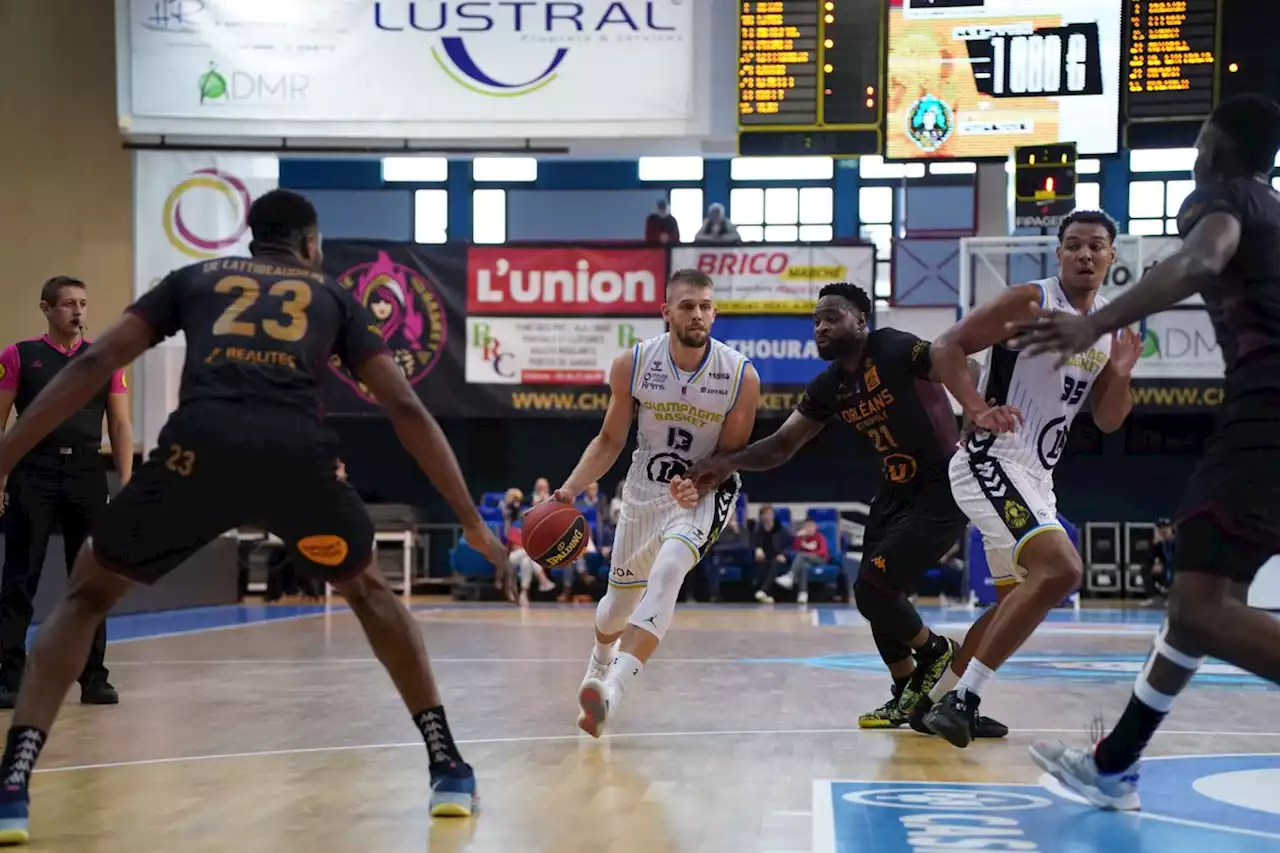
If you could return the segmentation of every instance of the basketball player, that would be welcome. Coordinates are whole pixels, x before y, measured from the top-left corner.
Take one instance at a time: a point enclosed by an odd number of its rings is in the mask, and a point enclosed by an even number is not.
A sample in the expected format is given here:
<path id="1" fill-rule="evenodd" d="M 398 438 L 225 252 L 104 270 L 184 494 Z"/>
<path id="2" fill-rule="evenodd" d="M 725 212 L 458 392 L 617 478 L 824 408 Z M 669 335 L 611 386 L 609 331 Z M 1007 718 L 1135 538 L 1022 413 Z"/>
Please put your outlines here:
<path id="1" fill-rule="evenodd" d="M 385 346 L 371 315 L 324 273 L 315 209 L 303 196 L 276 189 L 255 200 L 249 212 L 252 257 L 211 260 L 176 270 L 133 304 L 84 356 L 74 360 L 44 389 L 0 443 L 0 475 L 7 474 L 19 458 L 101 388 L 112 375 L 158 342 L 181 331 L 186 335 L 186 358 L 178 407 L 161 431 L 157 448 L 102 513 L 77 561 L 65 594 L 38 633 L 26 666 L 0 767 L 0 842 L 26 842 L 30 776 L 68 688 L 83 666 L 97 626 L 134 583 L 153 584 L 227 530 L 250 522 L 273 531 L 288 544 L 294 562 L 333 584 L 347 600 L 427 743 L 432 789 L 431 810 L 434 815 L 468 815 L 476 805 L 476 780 L 451 736 L 418 627 L 371 561 L 374 528 L 354 488 L 338 475 L 337 439 L 323 424 L 317 392 L 320 374 L 336 354 L 383 403 L 399 437 L 462 521 L 469 541 L 493 563 L 499 578 L 507 579 L 507 553 L 479 516 L 448 443 Z"/>
<path id="2" fill-rule="evenodd" d="M 1035 743 L 1030 750 L 1036 763 L 1100 808 L 1139 810 L 1139 759 L 1154 733 L 1208 655 L 1280 684 L 1280 625 L 1270 614 L 1246 606 L 1247 590 L 1262 565 L 1280 548 L 1280 200 L 1267 182 L 1280 144 L 1280 105 L 1265 96 L 1250 93 L 1223 101 L 1200 131 L 1194 174 L 1197 186 L 1184 202 L 1177 218 L 1183 246 L 1104 309 L 1083 318 L 1046 310 L 1018 326 L 1029 352 L 1055 351 L 1068 356 L 1086 349 L 1093 338 L 1170 307 L 1196 292 L 1203 294 L 1225 362 L 1225 394 L 1214 433 L 1190 481 L 1177 526 L 1169 610 L 1124 711 L 1113 731 L 1088 752 L 1057 744 Z"/>
<path id="3" fill-rule="evenodd" d="M 679 497 L 686 502 L 738 470 L 761 471 L 780 467 L 835 417 L 849 424 L 881 461 L 884 478 L 870 509 L 860 569 L 853 588 L 858 609 L 871 625 L 873 639 L 894 681 L 888 702 L 858 718 L 860 728 L 896 728 L 908 722 L 916 703 L 937 683 L 953 659 L 957 644 L 929 630 L 908 598 L 921 578 L 961 538 L 968 523 L 952 497 L 947 471 L 959 438 L 955 418 L 945 392 L 933 372 L 928 341 L 890 327 L 867 331 L 872 305 L 865 291 L 850 283 L 832 283 L 821 288 L 813 316 L 818 354 L 831 365 L 811 381 L 796 409 L 775 433 L 738 451 L 718 454 L 694 465 L 683 482 Z M 983 721 L 982 736 L 1003 736 L 1008 730 L 994 721 Z"/>
<path id="4" fill-rule="evenodd" d="M 610 374 L 611 397 L 599 435 L 588 445 L 576 467 L 553 497 L 571 504 L 588 483 L 598 480 L 611 468 L 627 441 L 634 410 L 637 424 L 637 445 L 623 486 L 624 496 L 612 553 L 608 588 L 595 613 L 595 643 L 579 693 L 579 729 L 599 738 L 608 719 L 659 644 L 671 624 L 680 587 L 687 573 L 707 554 L 736 505 L 741 482 L 735 474 L 690 509 L 677 505 L 670 488 L 693 464 L 718 450 L 736 450 L 746 445 L 753 427 L 759 395 L 759 376 L 743 354 L 709 337 L 716 312 L 711 279 L 699 270 L 677 270 L 669 281 L 662 313 L 670 331 L 640 343 L 614 360 Z"/>
<path id="5" fill-rule="evenodd" d="M 1043 307 L 1084 316 L 1106 304 L 1097 293 L 1115 259 L 1116 223 L 1102 211 L 1077 211 L 1064 218 L 1059 228 L 1058 276 L 1013 287 L 971 313 L 934 341 L 933 357 L 937 372 L 975 425 L 950 463 L 950 481 L 957 503 L 982 534 L 991 577 L 998 588 L 1009 587 L 984 633 L 969 639 L 974 653 L 953 691 L 936 685 L 931 707 L 922 720 L 923 726 L 961 748 L 969 745 L 982 691 L 997 670 L 1028 638 L 1053 608 L 1079 588 L 1083 573 L 1080 556 L 1057 518 L 1052 476 L 1076 413 L 1088 403 L 1097 427 L 1107 433 L 1119 429 L 1131 409 L 1130 374 L 1140 354 L 1141 338 L 1129 330 L 1097 337 L 1084 353 L 1059 366 L 1054 356 L 1029 354 L 1007 346 L 1008 324 L 1032 320 Z M 990 406 L 1017 406 L 1020 421 L 1015 430 L 992 430 Z M 992 348 L 978 390 L 967 369 L 965 354 Z"/>

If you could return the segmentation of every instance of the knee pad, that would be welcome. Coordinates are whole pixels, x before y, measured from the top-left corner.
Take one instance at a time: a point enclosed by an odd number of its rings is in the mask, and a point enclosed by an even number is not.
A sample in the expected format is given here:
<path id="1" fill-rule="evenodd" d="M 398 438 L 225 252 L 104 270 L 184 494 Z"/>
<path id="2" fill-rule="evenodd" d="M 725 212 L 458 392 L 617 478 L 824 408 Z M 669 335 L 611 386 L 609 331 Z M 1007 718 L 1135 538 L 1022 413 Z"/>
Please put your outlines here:
<path id="1" fill-rule="evenodd" d="M 906 596 L 900 593 L 888 593 L 874 586 L 860 576 L 854 584 L 854 593 L 859 613 L 869 622 L 875 634 L 881 635 L 888 640 L 906 644 L 917 636 L 923 626 L 922 620 Z"/>
<path id="2" fill-rule="evenodd" d="M 698 561 L 698 556 L 686 542 L 676 539 L 668 539 L 662 544 L 650 575 L 647 592 L 636 607 L 628 622 L 656 636 L 661 641 L 670 626 L 681 587 L 685 577 Z"/>
<path id="3" fill-rule="evenodd" d="M 875 644 L 885 664 L 890 665 L 903 661 L 912 655 L 912 650 L 907 644 L 887 637 L 873 627 L 872 633 Z"/>
<path id="4" fill-rule="evenodd" d="M 597 606 L 595 621 L 596 630 L 603 635 L 613 635 L 621 633 L 625 626 L 629 617 L 645 592 L 644 587 L 632 588 L 621 588 L 610 585 Z"/>

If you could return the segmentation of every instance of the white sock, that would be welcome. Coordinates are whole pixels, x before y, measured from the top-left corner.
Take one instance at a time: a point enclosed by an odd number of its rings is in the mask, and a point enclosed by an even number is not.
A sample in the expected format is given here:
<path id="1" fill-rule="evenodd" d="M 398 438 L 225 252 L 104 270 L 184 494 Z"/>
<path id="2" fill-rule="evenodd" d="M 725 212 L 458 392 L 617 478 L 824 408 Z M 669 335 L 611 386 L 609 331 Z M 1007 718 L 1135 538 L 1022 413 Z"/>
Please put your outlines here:
<path id="1" fill-rule="evenodd" d="M 987 682 L 994 677 L 994 672 L 974 657 L 968 665 L 957 686 L 957 692 L 962 696 L 969 694 L 979 697 Z"/>
<path id="2" fill-rule="evenodd" d="M 605 666 L 609 666 L 614 661 L 614 651 L 616 647 L 616 641 L 611 642 L 606 644 L 601 642 L 597 639 L 594 644 L 593 657 L 596 662 Z"/>
<path id="3" fill-rule="evenodd" d="M 645 664 L 633 655 L 619 651 L 616 655 L 609 676 L 614 682 L 620 694 L 625 693 L 627 689 L 638 677 Z"/>
<path id="4" fill-rule="evenodd" d="M 937 703 L 947 693 L 954 689 L 959 681 L 960 676 L 956 675 L 952 668 L 948 666 L 944 673 L 935 686 L 929 692 L 928 697 L 932 702 Z"/>

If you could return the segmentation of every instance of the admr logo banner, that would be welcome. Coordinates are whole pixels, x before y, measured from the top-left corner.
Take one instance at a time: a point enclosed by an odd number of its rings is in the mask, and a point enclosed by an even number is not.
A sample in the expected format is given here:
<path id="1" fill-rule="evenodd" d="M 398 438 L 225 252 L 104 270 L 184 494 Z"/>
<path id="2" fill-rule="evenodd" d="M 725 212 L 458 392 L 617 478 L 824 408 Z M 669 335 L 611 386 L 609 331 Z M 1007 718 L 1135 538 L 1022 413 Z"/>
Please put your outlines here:
<path id="1" fill-rule="evenodd" d="M 1165 311 L 1146 320 L 1141 356 L 1133 372 L 1134 379 L 1221 379 L 1225 372 L 1223 356 L 1207 309 L 1196 307 Z"/>

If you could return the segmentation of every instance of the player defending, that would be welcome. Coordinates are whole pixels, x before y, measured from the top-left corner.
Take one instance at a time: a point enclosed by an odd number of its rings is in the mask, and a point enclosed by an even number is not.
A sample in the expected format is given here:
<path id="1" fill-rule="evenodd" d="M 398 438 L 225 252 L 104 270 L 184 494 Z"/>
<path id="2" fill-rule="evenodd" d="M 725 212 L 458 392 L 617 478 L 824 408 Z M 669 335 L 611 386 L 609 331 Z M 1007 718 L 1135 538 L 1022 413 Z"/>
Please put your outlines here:
<path id="1" fill-rule="evenodd" d="M 975 426 L 950 463 L 950 481 L 957 503 L 981 532 L 991 575 L 997 587 L 1009 587 L 984 633 L 965 638 L 974 653 L 954 690 L 939 684 L 930 700 L 937 701 L 921 720 L 925 727 L 961 748 L 969 745 L 981 695 L 996 669 L 1024 643 L 1054 607 L 1078 589 L 1084 572 L 1079 554 L 1057 519 L 1052 471 L 1061 457 L 1074 416 L 1088 402 L 1097 428 L 1109 433 L 1119 428 L 1131 409 L 1130 374 L 1140 354 L 1141 338 L 1127 329 L 1114 335 L 1099 335 L 1081 354 L 1060 365 L 1052 355 L 1036 355 L 1008 346 L 1009 324 L 1031 320 L 1044 308 L 1085 316 L 1106 304 L 1097 293 L 1115 259 L 1116 222 L 1101 211 L 1076 211 L 1059 225 L 1058 276 L 1010 288 L 941 335 L 931 348 L 936 371 Z M 968 372 L 965 354 L 992 348 L 978 389 Z M 1001 406 L 1016 406 L 1019 423 L 1010 431 Z"/>
<path id="2" fill-rule="evenodd" d="M 1085 350 L 1096 337 L 1174 305 L 1198 291 L 1204 297 L 1225 360 L 1226 392 L 1213 436 L 1189 482 L 1177 528 L 1169 610 L 1124 711 L 1113 731 L 1088 752 L 1048 743 L 1034 743 L 1030 751 L 1037 764 L 1100 808 L 1138 810 L 1139 757 L 1207 655 L 1223 660 L 1280 684 L 1280 624 L 1269 614 L 1246 606 L 1247 590 L 1262 565 L 1280 550 L 1280 265 L 1280 200 L 1267 181 L 1280 145 L 1280 106 L 1263 95 L 1247 94 L 1223 102 L 1200 131 L 1194 174 L 1197 186 L 1184 202 L 1177 219 L 1184 245 L 1104 309 L 1084 318 L 1046 310 L 1018 327 L 1030 352 L 1056 351 L 1068 356 Z"/>
<path id="3" fill-rule="evenodd" d="M 468 815 L 475 806 L 475 777 L 453 742 L 419 628 L 371 561 L 374 528 L 354 488 L 339 476 L 336 437 L 323 425 L 317 393 L 320 373 L 335 353 L 382 402 L 401 440 L 461 520 L 470 543 L 482 550 L 505 582 L 507 553 L 478 515 L 451 448 L 384 345 L 371 316 L 324 273 L 316 213 L 305 197 L 276 189 L 255 200 L 249 212 L 252 257 L 216 259 L 176 270 L 131 306 L 83 357 L 76 359 L 49 384 L 0 443 L 0 474 L 7 474 L 19 458 L 102 387 L 111 375 L 160 341 L 181 331 L 186 335 L 186 357 L 178 407 L 160 433 L 157 448 L 102 514 L 77 560 L 65 594 L 38 633 L 27 663 L 0 766 L 0 843 L 28 841 L 29 779 L 67 690 L 84 665 L 96 627 L 134 583 L 153 584 L 227 530 L 255 522 L 286 541 L 294 561 L 330 583 L 346 598 L 427 744 L 432 790 L 432 815 Z"/>
<path id="4" fill-rule="evenodd" d="M 671 624 L 680 587 L 687 573 L 704 557 L 735 508 L 741 483 L 735 474 L 691 509 L 679 507 L 670 490 L 693 464 L 718 450 L 736 450 L 746 445 L 753 427 L 759 395 L 759 376 L 743 354 L 709 337 L 715 313 L 711 278 L 696 270 L 680 270 L 671 275 L 662 312 L 670 332 L 640 343 L 614 360 L 610 374 L 611 399 L 599 434 L 589 444 L 576 467 L 553 497 L 570 504 L 588 483 L 598 480 L 611 468 L 626 443 L 634 410 L 637 414 L 637 446 L 625 481 L 624 498 L 612 555 L 608 589 L 596 611 L 594 648 L 579 693 L 579 728 L 597 738 Z"/>
<path id="5" fill-rule="evenodd" d="M 937 683 L 953 659 L 956 643 L 929 630 L 908 598 L 922 575 L 960 539 L 968 522 L 953 500 L 947 471 L 959 437 L 954 414 L 931 365 L 929 342 L 890 327 L 867 331 L 872 306 L 866 292 L 852 283 L 832 283 L 822 288 L 813 315 L 818 354 L 831 365 L 811 381 L 797 408 L 775 433 L 736 452 L 720 453 L 693 466 L 679 491 L 686 502 L 739 470 L 764 471 L 783 465 L 834 417 L 849 423 L 881 460 L 884 478 L 870 509 L 860 570 L 853 587 L 858 610 L 870 623 L 874 641 L 893 679 L 892 696 L 884 705 L 859 717 L 861 728 L 896 728 L 908 722 L 916 703 Z M 974 736 L 1002 737 L 1008 729 L 993 720 L 982 720 Z"/>

